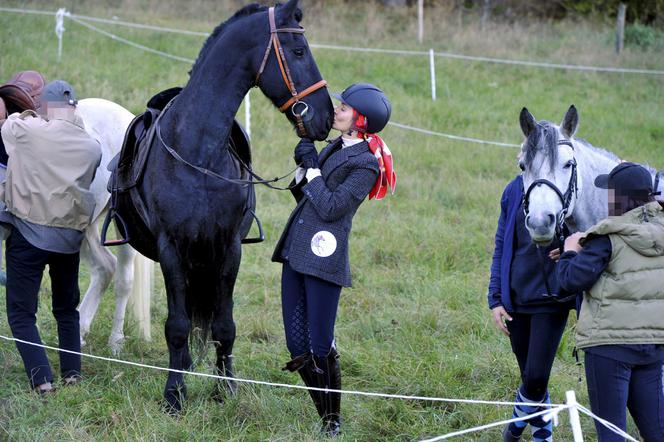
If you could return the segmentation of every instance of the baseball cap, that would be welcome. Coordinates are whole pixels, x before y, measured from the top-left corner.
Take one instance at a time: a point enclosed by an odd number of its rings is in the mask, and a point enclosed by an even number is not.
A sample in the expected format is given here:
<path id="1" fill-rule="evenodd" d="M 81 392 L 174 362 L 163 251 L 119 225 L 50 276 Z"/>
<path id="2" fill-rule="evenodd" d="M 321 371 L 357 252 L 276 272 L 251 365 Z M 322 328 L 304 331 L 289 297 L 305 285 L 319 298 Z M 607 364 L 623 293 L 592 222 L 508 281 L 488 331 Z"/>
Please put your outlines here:
<path id="1" fill-rule="evenodd" d="M 47 84 L 44 88 L 42 94 L 42 102 L 63 102 L 73 106 L 77 105 L 76 94 L 72 86 L 64 80 L 56 80 Z"/>
<path id="2" fill-rule="evenodd" d="M 653 193 L 653 183 L 651 175 L 644 167 L 638 164 L 629 162 L 624 162 L 619 164 L 608 174 L 602 174 L 597 176 L 594 181 L 595 186 L 599 188 L 616 190 L 623 194 L 634 192 L 644 192 Z"/>

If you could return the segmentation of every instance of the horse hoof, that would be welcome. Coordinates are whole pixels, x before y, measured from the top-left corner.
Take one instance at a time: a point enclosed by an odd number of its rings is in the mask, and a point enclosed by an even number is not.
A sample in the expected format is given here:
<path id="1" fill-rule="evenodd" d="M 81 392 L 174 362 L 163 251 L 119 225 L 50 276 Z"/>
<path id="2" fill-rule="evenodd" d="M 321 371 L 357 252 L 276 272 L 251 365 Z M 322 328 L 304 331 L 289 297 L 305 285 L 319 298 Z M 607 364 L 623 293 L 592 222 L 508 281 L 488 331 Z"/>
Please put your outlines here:
<path id="1" fill-rule="evenodd" d="M 2 271 L 1 273 L 0 271 L 0 285 L 5 286 L 6 286 L 7 276 L 6 277 L 6 272 Z"/>
<path id="2" fill-rule="evenodd" d="M 124 335 L 121 335 L 117 336 L 111 335 L 109 338 L 108 344 L 110 348 L 113 355 L 114 356 L 118 356 L 121 352 L 123 346 L 124 340 Z"/>
<path id="3" fill-rule="evenodd" d="M 237 383 L 234 381 L 220 380 L 216 385 L 212 397 L 213 400 L 221 404 L 225 402 L 226 398 L 236 396 L 237 394 Z"/>
<path id="4" fill-rule="evenodd" d="M 166 390 L 164 394 L 164 399 L 162 405 L 162 410 L 166 413 L 170 415 L 175 416 L 179 414 L 182 410 L 182 406 L 186 398 L 187 391 L 186 386 L 182 385 L 181 387 L 174 388 Z"/>

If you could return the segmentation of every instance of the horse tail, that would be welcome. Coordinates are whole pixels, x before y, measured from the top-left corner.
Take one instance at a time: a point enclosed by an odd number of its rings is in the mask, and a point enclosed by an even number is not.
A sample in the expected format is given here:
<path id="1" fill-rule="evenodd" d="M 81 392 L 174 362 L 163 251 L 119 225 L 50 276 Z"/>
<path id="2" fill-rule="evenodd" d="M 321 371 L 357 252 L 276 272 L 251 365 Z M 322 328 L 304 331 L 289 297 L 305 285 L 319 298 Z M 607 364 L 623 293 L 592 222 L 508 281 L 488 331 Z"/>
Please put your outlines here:
<path id="1" fill-rule="evenodd" d="M 150 301 L 154 286 L 154 262 L 140 254 L 136 253 L 133 265 L 134 271 L 134 279 L 129 299 L 133 315 L 137 322 L 140 338 L 146 341 L 151 341 Z"/>

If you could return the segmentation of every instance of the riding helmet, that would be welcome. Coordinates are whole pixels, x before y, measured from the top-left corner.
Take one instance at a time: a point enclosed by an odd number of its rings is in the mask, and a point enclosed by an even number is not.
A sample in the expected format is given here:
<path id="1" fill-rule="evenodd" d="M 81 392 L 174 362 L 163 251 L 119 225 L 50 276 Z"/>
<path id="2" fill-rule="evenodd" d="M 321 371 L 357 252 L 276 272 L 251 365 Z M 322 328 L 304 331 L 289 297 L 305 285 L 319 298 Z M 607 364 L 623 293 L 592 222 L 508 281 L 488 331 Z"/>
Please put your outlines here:
<path id="1" fill-rule="evenodd" d="M 391 103 L 383 91 L 374 85 L 367 83 L 356 83 L 348 87 L 340 94 L 333 94 L 333 96 L 354 109 L 366 118 L 367 122 L 367 133 L 376 133 L 382 130 L 387 124 L 390 118 L 391 112 Z"/>

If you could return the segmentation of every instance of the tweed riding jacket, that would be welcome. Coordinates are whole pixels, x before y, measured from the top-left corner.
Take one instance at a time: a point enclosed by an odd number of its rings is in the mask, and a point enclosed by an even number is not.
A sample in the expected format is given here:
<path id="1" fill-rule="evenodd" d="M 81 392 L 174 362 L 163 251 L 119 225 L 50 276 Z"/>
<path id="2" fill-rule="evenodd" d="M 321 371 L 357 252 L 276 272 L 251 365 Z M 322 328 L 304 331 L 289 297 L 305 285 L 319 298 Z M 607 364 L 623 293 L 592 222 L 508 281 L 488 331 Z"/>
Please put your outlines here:
<path id="1" fill-rule="evenodd" d="M 299 273 L 310 275 L 344 287 L 351 286 L 348 243 L 353 216 L 376 182 L 379 170 L 378 161 L 371 152 L 366 141 L 342 148 L 342 139 L 338 138 L 326 146 L 319 155 L 319 163 L 322 176 L 314 178 L 293 192 L 298 202 L 288 221 L 272 256 L 272 261 L 283 262 L 287 260 L 292 268 Z"/>

